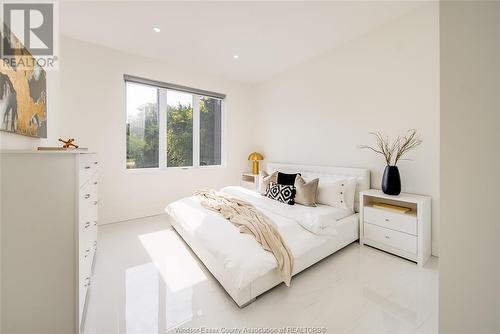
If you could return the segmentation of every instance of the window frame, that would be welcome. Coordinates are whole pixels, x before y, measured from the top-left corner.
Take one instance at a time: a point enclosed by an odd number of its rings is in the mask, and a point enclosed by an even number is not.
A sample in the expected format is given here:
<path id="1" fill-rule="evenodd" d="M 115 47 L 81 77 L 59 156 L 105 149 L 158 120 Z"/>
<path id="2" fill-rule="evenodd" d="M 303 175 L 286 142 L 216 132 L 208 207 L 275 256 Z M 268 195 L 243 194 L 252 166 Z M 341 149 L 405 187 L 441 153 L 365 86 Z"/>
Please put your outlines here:
<path id="1" fill-rule="evenodd" d="M 124 75 L 124 116 L 125 120 L 124 133 L 125 140 L 124 151 L 124 161 L 123 166 L 127 172 L 131 172 L 136 173 L 165 171 L 172 170 L 211 169 L 215 169 L 226 168 L 226 95 L 187 87 Z M 127 168 L 127 133 L 126 129 L 127 119 L 127 83 L 142 85 L 157 89 L 157 104 L 159 128 L 158 163 L 159 167 L 141 168 Z M 192 166 L 167 166 L 167 93 L 169 90 L 178 92 L 191 94 L 193 97 L 193 148 L 192 152 L 193 156 L 193 162 Z M 217 165 L 200 165 L 200 114 L 199 101 L 201 97 L 206 97 L 221 100 L 221 116 L 220 137 L 221 163 Z M 132 78 L 140 80 L 132 80 L 128 78 Z M 175 89 L 180 86 L 183 89 Z M 220 97 L 212 95 L 219 95 Z"/>

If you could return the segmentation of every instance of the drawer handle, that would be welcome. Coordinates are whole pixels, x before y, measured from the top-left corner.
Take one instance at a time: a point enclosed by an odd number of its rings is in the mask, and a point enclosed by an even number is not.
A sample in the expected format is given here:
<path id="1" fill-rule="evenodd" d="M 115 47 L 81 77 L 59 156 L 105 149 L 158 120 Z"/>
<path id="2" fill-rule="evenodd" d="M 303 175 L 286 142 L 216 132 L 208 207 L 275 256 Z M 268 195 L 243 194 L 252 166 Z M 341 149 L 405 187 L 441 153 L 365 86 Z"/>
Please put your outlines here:
<path id="1" fill-rule="evenodd" d="M 97 226 L 97 221 L 94 221 L 94 226 Z"/>
<path id="2" fill-rule="evenodd" d="M 385 237 L 386 239 L 390 239 L 390 238 L 387 234 Z"/>
<path id="3" fill-rule="evenodd" d="M 87 194 L 83 197 L 86 199 L 90 198 L 90 194 Z"/>
<path id="4" fill-rule="evenodd" d="M 96 181 L 95 180 L 94 185 L 97 185 L 99 183 Z"/>
<path id="5" fill-rule="evenodd" d="M 94 165 L 97 165 L 99 163 L 96 161 L 95 160 Z"/>
<path id="6" fill-rule="evenodd" d="M 88 166 L 85 166 L 84 169 L 90 169 L 92 167 Z"/>
<path id="7" fill-rule="evenodd" d="M 391 221 L 387 218 L 385 218 L 386 223 L 387 222 L 389 222 Z"/>
<path id="8" fill-rule="evenodd" d="M 96 205 L 98 204 L 98 201 L 94 201 L 93 204 Z"/>
<path id="9" fill-rule="evenodd" d="M 84 226 L 84 228 L 86 228 L 90 227 L 90 222 L 86 222 Z"/>

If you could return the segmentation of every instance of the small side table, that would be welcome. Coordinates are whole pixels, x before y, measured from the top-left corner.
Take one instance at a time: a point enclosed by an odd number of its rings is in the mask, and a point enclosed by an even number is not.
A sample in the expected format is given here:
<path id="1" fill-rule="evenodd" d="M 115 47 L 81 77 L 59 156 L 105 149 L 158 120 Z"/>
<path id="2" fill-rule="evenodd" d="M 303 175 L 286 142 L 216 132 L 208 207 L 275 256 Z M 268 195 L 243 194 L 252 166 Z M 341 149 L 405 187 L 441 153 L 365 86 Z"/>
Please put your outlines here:
<path id="1" fill-rule="evenodd" d="M 360 193 L 360 245 L 365 244 L 416 262 L 419 266 L 423 266 L 431 255 L 431 197 L 419 195 L 402 193 L 397 196 L 386 195 L 380 190 L 371 189 Z M 383 205 L 389 204 L 410 209 L 406 212 L 395 212 L 388 209 L 384 209 Z"/>
<path id="2" fill-rule="evenodd" d="M 257 190 L 259 180 L 259 176 L 258 174 L 254 174 L 250 172 L 244 172 L 246 173 L 242 173 L 240 184 L 243 187 L 253 190 Z"/>

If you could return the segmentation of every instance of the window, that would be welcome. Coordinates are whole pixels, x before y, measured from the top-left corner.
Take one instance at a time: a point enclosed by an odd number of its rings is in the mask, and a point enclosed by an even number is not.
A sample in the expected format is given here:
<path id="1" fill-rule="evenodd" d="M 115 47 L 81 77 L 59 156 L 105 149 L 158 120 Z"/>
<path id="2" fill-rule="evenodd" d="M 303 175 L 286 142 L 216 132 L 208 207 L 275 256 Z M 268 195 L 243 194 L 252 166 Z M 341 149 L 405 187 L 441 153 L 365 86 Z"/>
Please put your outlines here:
<path id="1" fill-rule="evenodd" d="M 222 115 L 224 94 L 205 91 L 128 76 L 125 76 L 126 88 L 126 107 L 127 117 L 126 132 L 127 150 L 126 154 L 127 162 L 127 169 L 212 166 L 222 165 Z"/>
<path id="2" fill-rule="evenodd" d="M 166 147 L 167 153 L 167 167 L 180 167 L 193 166 L 193 96 L 190 94 L 167 90 L 167 143 Z"/>
<path id="3" fill-rule="evenodd" d="M 159 134 L 158 111 L 158 89 L 156 88 L 132 83 L 127 83 L 127 168 L 151 168 L 158 167 L 159 159 Z"/>
<path id="4" fill-rule="evenodd" d="M 199 101 L 200 115 L 200 165 L 221 165 L 221 129 L 222 121 L 221 117 L 222 101 L 220 100 L 208 97 L 200 97 Z"/>

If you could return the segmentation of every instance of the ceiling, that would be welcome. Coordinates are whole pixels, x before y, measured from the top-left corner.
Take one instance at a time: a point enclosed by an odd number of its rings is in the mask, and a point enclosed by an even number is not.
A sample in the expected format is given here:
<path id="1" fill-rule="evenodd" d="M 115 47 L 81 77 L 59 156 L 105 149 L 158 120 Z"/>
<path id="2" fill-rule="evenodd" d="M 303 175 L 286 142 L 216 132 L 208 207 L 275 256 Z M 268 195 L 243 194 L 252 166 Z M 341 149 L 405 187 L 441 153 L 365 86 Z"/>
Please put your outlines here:
<path id="1" fill-rule="evenodd" d="M 245 2 L 239 1 L 227 2 L 182 2 L 108 1 L 72 1 L 60 3 L 60 31 L 64 35 L 131 53 L 160 59 L 175 66 L 189 66 L 198 71 L 222 76 L 232 80 L 249 83 L 260 82 L 354 38 L 421 5 L 418 1 L 382 1 L 266 2 Z M 161 28 L 161 33 L 154 32 L 153 27 Z M 232 55 L 239 55 L 237 60 Z"/>

